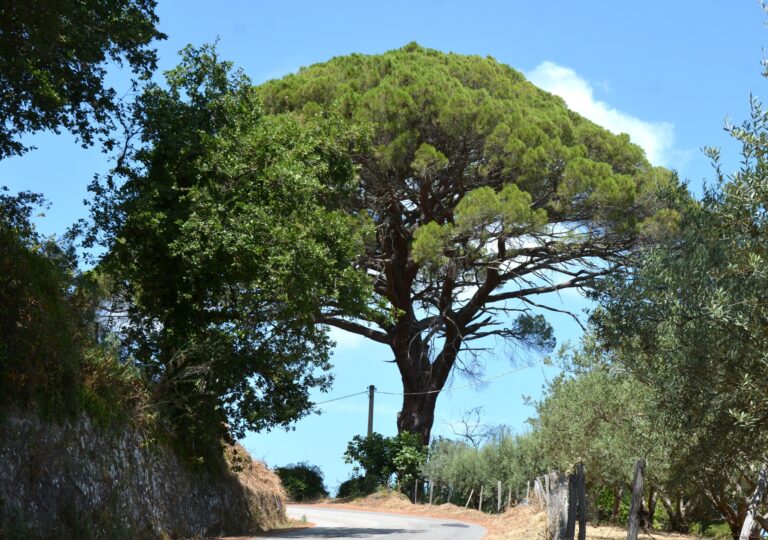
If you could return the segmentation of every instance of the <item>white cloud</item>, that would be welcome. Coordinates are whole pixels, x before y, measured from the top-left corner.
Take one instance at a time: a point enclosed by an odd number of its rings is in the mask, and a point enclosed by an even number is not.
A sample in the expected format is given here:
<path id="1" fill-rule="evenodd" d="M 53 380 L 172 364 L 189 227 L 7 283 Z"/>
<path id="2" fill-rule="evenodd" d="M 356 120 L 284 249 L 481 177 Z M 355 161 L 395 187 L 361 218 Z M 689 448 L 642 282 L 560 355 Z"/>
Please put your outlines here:
<path id="1" fill-rule="evenodd" d="M 360 335 L 340 329 L 336 327 L 330 327 L 329 336 L 336 344 L 336 349 L 353 350 L 358 348 L 365 342 L 366 338 Z"/>
<path id="2" fill-rule="evenodd" d="M 616 109 L 604 102 L 595 99 L 592 86 L 572 69 L 547 61 L 542 63 L 525 75 L 533 84 L 564 99 L 569 108 L 596 123 L 615 133 L 628 133 L 632 141 L 644 149 L 650 162 L 656 165 L 672 166 L 671 161 L 679 154 L 674 149 L 674 126 L 667 122 L 648 122 Z"/>

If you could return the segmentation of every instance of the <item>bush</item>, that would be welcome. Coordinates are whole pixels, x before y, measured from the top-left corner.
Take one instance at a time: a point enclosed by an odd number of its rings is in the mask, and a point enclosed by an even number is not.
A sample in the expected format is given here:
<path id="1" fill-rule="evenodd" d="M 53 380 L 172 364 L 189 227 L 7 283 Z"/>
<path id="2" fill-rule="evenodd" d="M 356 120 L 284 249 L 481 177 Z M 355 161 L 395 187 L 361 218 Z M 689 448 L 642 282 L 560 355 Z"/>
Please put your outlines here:
<path id="1" fill-rule="evenodd" d="M 374 475 L 364 476 L 356 475 L 341 483 L 338 489 L 336 496 L 338 498 L 350 498 L 363 497 L 375 492 L 380 484 L 380 479 Z"/>
<path id="2" fill-rule="evenodd" d="M 31 215 L 34 207 L 43 204 L 42 196 L 25 192 L 14 197 L 4 194 L 4 189 L 0 193 L 0 307 L 0 409 L 35 406 L 43 412 L 52 414 L 73 413 L 77 407 L 78 390 L 81 379 L 82 355 L 84 345 L 82 317 L 73 300 L 76 283 L 76 265 L 72 251 L 61 247 L 52 240 L 39 237 L 31 223 Z"/>
<path id="3" fill-rule="evenodd" d="M 316 500 L 321 498 L 328 497 L 328 493 L 324 486 L 324 481 L 323 474 L 319 467 L 303 462 L 301 463 L 288 465 L 284 467 L 279 467 L 275 469 L 276 474 L 279 476 L 290 500 L 296 502 L 300 502 Z"/>
<path id="4" fill-rule="evenodd" d="M 154 427 L 155 411 L 146 377 L 129 361 L 120 359 L 117 340 L 100 323 L 96 314 L 105 299 L 105 277 L 94 271 L 84 273 L 79 271 L 73 245 L 40 236 L 31 222 L 34 209 L 45 204 L 43 196 L 25 192 L 14 196 L 8 195 L 6 187 L 0 190 L 0 413 L 16 408 L 36 410 L 47 418 L 62 419 L 84 411 L 95 421 L 106 424 L 132 422 L 137 427 L 146 429 Z"/>

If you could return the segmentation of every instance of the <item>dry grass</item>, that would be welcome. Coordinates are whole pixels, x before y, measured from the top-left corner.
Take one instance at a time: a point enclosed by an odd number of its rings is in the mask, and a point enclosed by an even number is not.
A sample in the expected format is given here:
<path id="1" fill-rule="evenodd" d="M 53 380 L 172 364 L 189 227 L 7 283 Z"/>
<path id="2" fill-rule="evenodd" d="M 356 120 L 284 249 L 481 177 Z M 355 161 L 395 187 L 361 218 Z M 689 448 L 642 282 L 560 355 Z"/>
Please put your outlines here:
<path id="1" fill-rule="evenodd" d="M 225 457 L 231 471 L 235 473 L 242 484 L 248 489 L 269 495 L 279 501 L 281 507 L 285 507 L 287 498 L 279 477 L 266 466 L 263 462 L 253 459 L 247 451 L 239 444 L 225 446 Z"/>
<path id="2" fill-rule="evenodd" d="M 518 506 L 498 515 L 492 515 L 450 504 L 432 505 L 413 505 L 405 495 L 392 491 L 384 491 L 362 498 L 337 502 L 320 503 L 320 506 L 339 507 L 406 514 L 451 519 L 475 523 L 486 528 L 488 532 L 484 539 L 491 540 L 544 540 L 545 514 L 535 506 Z M 598 527 L 588 526 L 587 540 L 624 540 L 627 534 L 626 528 L 606 526 Z M 694 540 L 695 536 L 659 532 L 653 531 L 652 535 L 640 534 L 638 539 L 645 540 L 665 539 L 686 540 Z"/>
<path id="3" fill-rule="evenodd" d="M 263 462 L 253 459 L 240 444 L 225 447 L 225 457 L 230 470 L 236 477 L 239 484 L 243 489 L 247 500 L 250 528 L 265 531 L 285 526 L 288 521 L 285 512 L 287 498 L 279 477 L 266 466 Z"/>

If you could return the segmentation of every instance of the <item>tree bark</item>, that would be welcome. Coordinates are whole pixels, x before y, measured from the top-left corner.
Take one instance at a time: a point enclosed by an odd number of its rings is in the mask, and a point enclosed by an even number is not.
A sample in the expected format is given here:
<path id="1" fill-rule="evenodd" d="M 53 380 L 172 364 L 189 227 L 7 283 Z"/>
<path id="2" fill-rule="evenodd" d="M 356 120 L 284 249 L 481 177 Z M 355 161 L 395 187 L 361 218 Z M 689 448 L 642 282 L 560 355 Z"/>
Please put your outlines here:
<path id="1" fill-rule="evenodd" d="M 434 420 L 434 413 L 438 393 L 415 395 L 409 395 L 407 392 L 403 397 L 403 401 L 402 408 L 397 417 L 397 424 L 398 432 L 406 431 L 420 435 L 424 444 L 429 444 L 430 435 Z"/>
<path id="2" fill-rule="evenodd" d="M 704 492 L 706 498 L 715 506 L 730 528 L 734 540 L 738 540 L 743 520 L 727 501 L 722 489 L 719 494 L 706 490 Z"/>
<path id="3" fill-rule="evenodd" d="M 615 486 L 613 492 L 614 499 L 612 511 L 610 520 L 613 523 L 619 522 L 618 521 L 621 505 L 623 494 L 623 486 Z"/>
<path id="4" fill-rule="evenodd" d="M 649 530 L 653 527 L 653 522 L 656 508 L 657 500 L 657 491 L 654 485 L 650 484 L 649 489 L 647 508 L 647 525 L 646 529 Z"/>
<path id="5" fill-rule="evenodd" d="M 645 460 L 639 459 L 636 463 L 634 469 L 632 488 L 632 496 L 630 506 L 627 540 L 637 540 L 640 524 L 640 516 L 643 504 L 643 482 L 645 470 Z"/>

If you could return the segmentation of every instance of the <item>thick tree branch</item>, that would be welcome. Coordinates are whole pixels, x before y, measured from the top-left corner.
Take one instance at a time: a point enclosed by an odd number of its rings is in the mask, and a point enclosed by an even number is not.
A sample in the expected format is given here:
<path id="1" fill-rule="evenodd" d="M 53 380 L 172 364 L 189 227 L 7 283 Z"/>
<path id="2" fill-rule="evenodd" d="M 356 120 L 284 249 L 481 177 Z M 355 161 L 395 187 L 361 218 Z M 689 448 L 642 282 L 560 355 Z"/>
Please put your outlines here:
<path id="1" fill-rule="evenodd" d="M 344 319 L 337 318 L 333 317 L 321 316 L 318 320 L 319 323 L 335 327 L 355 334 L 360 335 L 380 343 L 389 345 L 391 340 L 387 334 L 383 332 L 375 330 L 358 323 Z"/>

